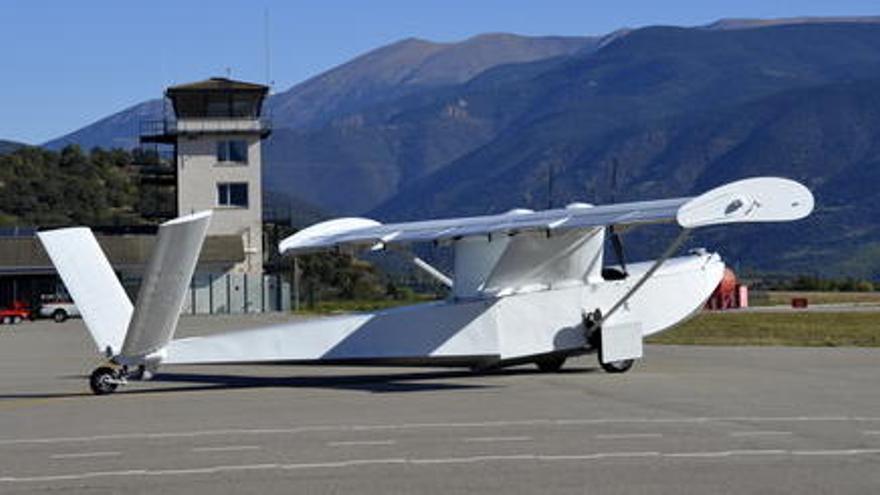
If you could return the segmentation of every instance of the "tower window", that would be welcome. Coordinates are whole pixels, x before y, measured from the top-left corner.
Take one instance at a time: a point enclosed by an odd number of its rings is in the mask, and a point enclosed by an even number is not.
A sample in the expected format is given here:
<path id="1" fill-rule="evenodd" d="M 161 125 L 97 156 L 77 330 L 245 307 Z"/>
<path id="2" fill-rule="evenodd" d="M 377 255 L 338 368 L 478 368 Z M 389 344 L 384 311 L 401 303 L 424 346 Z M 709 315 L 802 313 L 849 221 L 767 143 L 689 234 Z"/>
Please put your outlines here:
<path id="1" fill-rule="evenodd" d="M 218 195 L 218 206 L 226 206 L 248 208 L 248 185 L 245 181 L 241 183 L 218 183 L 217 187 Z"/>
<path id="2" fill-rule="evenodd" d="M 224 140 L 217 142 L 217 159 L 219 163 L 229 163 L 246 164 L 248 161 L 248 155 L 247 142 L 243 140 Z"/>

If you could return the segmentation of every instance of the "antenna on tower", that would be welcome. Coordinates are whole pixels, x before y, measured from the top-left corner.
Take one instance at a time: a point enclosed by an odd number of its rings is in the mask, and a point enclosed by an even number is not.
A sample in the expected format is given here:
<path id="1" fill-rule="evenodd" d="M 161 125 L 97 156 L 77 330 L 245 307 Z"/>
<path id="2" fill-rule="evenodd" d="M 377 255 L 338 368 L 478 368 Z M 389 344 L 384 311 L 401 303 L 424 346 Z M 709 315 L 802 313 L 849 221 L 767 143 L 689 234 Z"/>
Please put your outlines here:
<path id="1" fill-rule="evenodd" d="M 271 79 L 271 68 L 269 24 L 269 8 L 265 6 L 264 11 L 264 54 L 265 58 L 264 62 L 265 66 L 265 78 L 266 84 L 270 89 L 270 94 L 273 86 Z"/>

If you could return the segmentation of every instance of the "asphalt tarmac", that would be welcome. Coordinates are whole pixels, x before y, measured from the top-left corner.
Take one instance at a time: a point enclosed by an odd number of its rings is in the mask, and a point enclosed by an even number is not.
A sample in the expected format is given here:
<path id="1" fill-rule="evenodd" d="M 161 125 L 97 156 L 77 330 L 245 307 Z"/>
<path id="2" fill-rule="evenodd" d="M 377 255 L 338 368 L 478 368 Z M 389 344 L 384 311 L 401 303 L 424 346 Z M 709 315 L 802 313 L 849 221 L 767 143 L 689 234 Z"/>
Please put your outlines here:
<path id="1" fill-rule="evenodd" d="M 81 493 L 469 493 L 864 493 L 880 493 L 880 349 L 732 348 L 648 346 L 645 359 L 626 375 L 609 375 L 596 368 L 595 355 L 570 360 L 562 374 L 541 374 L 529 365 L 487 375 L 449 369 L 259 366 L 165 367 L 154 381 L 133 383 L 111 396 L 97 397 L 89 394 L 85 377 L 99 362 L 78 319 L 61 324 L 42 322 L 0 327 L 0 494 L 66 491 Z M 191 335 L 278 320 L 278 316 L 183 318 L 180 334 Z"/>

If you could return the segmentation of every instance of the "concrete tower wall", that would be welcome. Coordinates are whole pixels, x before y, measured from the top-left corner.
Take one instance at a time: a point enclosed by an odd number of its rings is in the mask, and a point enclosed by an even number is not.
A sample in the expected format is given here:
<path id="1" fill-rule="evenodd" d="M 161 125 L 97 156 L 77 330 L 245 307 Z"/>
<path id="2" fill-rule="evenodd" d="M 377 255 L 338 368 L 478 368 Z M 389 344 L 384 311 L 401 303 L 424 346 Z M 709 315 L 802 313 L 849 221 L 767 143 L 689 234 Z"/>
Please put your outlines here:
<path id="1" fill-rule="evenodd" d="M 231 272 L 256 274 L 262 272 L 262 225 L 261 156 L 260 135 L 251 133 L 228 133 L 213 132 L 206 134 L 180 135 L 177 142 L 178 194 L 179 213 L 184 214 L 212 208 L 214 212 L 208 235 L 241 235 L 246 259 L 232 268 Z M 221 162 L 218 158 L 218 142 L 243 141 L 247 147 L 247 163 Z M 221 184 L 247 184 L 247 207 L 222 205 L 219 190 Z"/>

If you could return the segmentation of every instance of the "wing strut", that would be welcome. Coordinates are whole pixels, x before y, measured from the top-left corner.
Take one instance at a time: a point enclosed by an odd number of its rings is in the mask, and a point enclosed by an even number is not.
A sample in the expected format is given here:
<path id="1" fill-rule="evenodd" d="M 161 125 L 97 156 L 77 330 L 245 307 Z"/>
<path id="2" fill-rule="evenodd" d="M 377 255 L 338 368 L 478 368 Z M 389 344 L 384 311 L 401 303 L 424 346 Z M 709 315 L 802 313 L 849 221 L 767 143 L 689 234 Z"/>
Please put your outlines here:
<path id="1" fill-rule="evenodd" d="M 684 228 L 663 254 L 613 306 L 603 314 L 600 308 L 591 313 L 584 312 L 583 317 L 584 325 L 588 340 L 593 346 L 598 348 L 600 362 L 605 369 L 614 372 L 622 372 L 629 368 L 633 359 L 642 357 L 642 336 L 641 323 L 623 323 L 606 327 L 605 322 L 627 303 L 630 298 L 639 291 L 645 283 L 682 245 L 689 235 L 690 229 Z"/>
<path id="2" fill-rule="evenodd" d="M 599 327 L 623 306 L 644 284 L 681 246 L 689 236 L 691 229 L 684 228 L 663 254 L 641 277 L 631 289 L 594 323 L 595 327 Z"/>
<path id="3" fill-rule="evenodd" d="M 436 280 L 448 288 L 452 288 L 453 282 L 451 278 L 443 273 L 439 270 L 417 256 L 413 255 L 411 261 L 419 268 Z"/>
<path id="4" fill-rule="evenodd" d="M 402 255 L 410 261 L 418 268 L 443 285 L 451 289 L 453 286 L 453 279 L 418 256 L 411 250 L 400 246 L 394 246 L 390 249 Z"/>

